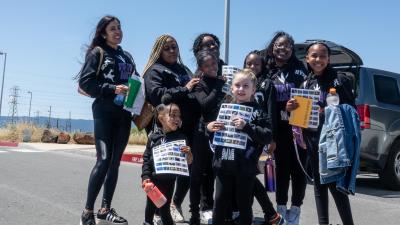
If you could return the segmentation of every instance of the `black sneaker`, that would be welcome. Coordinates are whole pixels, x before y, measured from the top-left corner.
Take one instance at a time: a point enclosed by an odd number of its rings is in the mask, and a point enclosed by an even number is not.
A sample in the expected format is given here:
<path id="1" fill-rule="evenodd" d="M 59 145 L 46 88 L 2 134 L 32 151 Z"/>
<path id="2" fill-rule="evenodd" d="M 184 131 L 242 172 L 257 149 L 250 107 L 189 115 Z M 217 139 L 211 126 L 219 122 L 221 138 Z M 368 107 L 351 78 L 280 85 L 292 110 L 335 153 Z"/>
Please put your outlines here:
<path id="1" fill-rule="evenodd" d="M 102 213 L 101 214 L 100 209 L 97 214 L 97 225 L 128 225 L 128 224 L 127 220 L 120 216 L 115 212 L 115 209 L 111 208 L 108 212 Z"/>
<path id="2" fill-rule="evenodd" d="M 80 225 L 96 225 L 94 216 L 93 212 L 85 212 L 85 209 L 82 213 L 80 221 Z"/>

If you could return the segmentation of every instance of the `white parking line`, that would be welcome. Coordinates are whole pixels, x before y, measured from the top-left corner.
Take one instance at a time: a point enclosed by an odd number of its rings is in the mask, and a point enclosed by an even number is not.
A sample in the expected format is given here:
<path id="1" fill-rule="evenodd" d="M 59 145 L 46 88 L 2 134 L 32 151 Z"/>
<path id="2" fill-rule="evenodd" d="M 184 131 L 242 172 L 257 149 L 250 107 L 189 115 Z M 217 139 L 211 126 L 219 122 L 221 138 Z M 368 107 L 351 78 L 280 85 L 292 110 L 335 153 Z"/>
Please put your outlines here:
<path id="1" fill-rule="evenodd" d="M 39 150 L 23 149 L 18 148 L 16 149 L 0 149 L 0 153 L 18 152 L 21 153 L 35 153 L 44 152 L 44 150 Z"/>

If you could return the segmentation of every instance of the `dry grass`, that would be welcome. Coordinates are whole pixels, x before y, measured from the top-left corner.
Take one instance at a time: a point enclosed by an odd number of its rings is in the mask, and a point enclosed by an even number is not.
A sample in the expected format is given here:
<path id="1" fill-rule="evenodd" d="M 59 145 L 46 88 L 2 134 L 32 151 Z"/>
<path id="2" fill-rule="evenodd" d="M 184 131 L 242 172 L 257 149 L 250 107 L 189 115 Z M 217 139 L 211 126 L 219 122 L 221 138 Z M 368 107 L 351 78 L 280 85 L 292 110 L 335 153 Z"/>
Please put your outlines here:
<path id="1" fill-rule="evenodd" d="M 31 142 L 41 142 L 42 135 L 45 128 L 39 127 L 35 125 L 26 123 L 20 123 L 16 124 L 9 124 L 4 127 L 0 128 L 0 141 L 4 141 L 23 142 L 23 130 L 29 130 L 32 134 L 31 138 Z M 146 145 L 147 141 L 147 135 L 145 131 L 139 131 L 136 129 L 132 129 L 129 138 L 128 144 Z M 51 133 L 57 134 L 61 132 L 56 129 L 50 129 Z M 72 138 L 73 133 L 69 135 L 71 136 L 71 141 L 68 143 L 75 143 Z"/>

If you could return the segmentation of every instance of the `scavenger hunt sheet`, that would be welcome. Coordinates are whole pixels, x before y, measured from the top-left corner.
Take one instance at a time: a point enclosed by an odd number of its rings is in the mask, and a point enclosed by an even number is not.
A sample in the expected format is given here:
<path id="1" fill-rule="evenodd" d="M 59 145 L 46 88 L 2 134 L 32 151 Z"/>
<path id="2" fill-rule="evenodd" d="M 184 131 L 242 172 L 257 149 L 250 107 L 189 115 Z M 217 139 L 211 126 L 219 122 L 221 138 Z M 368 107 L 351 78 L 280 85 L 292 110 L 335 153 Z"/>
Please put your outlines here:
<path id="1" fill-rule="evenodd" d="M 182 153 L 180 150 L 181 146 L 186 146 L 186 140 L 178 140 L 162 144 L 153 148 L 153 156 L 156 174 L 175 174 L 189 176 L 188 166 L 185 153 Z"/>

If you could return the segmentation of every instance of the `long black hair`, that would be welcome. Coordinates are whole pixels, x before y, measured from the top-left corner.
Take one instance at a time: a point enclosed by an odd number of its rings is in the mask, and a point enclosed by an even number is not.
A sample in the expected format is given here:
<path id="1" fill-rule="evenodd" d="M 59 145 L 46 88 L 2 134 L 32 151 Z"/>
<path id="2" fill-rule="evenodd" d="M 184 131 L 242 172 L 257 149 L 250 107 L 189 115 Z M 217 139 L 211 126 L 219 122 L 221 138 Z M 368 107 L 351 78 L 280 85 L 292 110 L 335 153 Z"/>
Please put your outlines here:
<path id="1" fill-rule="evenodd" d="M 95 33 L 93 38 L 90 44 L 87 49 L 86 54 L 86 56 L 90 53 L 92 49 L 93 49 L 97 46 L 101 46 L 99 47 L 105 46 L 106 42 L 104 35 L 106 35 L 106 27 L 113 21 L 118 21 L 119 24 L 120 22 L 120 21 L 117 17 L 109 15 L 105 15 L 107 16 L 102 17 L 98 23 L 96 27 Z"/>

